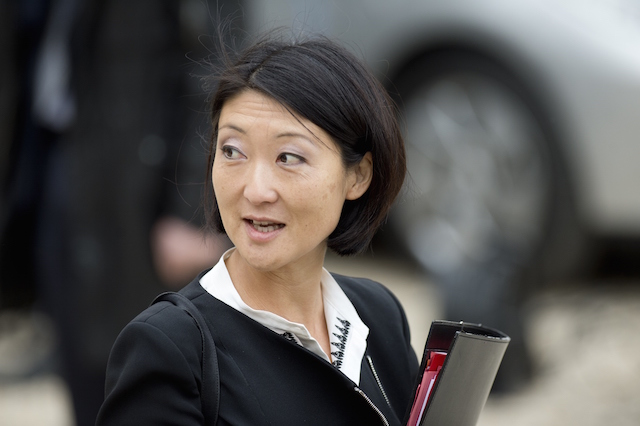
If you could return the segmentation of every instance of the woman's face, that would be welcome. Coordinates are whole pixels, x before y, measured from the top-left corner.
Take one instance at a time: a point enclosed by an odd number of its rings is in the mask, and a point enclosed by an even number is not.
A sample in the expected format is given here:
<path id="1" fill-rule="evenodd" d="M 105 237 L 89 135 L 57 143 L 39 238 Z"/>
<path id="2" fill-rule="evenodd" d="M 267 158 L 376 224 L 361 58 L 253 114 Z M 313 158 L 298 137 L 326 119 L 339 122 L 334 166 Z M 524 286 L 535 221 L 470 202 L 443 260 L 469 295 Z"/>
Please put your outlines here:
<path id="1" fill-rule="evenodd" d="M 274 271 L 323 261 L 328 237 L 337 225 L 345 199 L 356 199 L 368 188 L 368 180 L 362 178 L 361 168 L 345 170 L 337 146 L 323 130 L 308 120 L 293 115 L 275 100 L 256 91 L 246 90 L 227 101 L 222 108 L 218 125 L 217 147 L 212 173 L 213 187 L 224 226 L 229 237 L 236 247 L 236 252 L 252 267 L 261 271 Z"/>

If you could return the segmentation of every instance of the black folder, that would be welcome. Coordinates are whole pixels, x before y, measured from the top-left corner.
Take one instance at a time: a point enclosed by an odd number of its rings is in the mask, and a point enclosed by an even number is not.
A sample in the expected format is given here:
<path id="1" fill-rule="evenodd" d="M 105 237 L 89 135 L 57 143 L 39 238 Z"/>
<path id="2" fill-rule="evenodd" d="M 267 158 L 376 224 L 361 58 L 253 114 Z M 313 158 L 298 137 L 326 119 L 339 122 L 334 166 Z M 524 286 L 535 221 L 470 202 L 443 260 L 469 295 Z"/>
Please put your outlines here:
<path id="1" fill-rule="evenodd" d="M 422 411 L 417 426 L 475 426 L 486 402 L 497 372 L 510 340 L 508 336 L 497 330 L 477 324 L 446 321 L 434 321 L 431 326 L 425 347 L 417 381 L 414 388 L 416 397 L 410 413 L 407 414 L 404 424 L 409 425 L 410 419 L 416 419 L 412 414 L 417 410 Z M 418 401 L 419 387 L 424 385 L 422 378 L 429 366 L 429 360 L 434 352 L 445 352 L 446 356 L 434 379 L 425 403 Z"/>

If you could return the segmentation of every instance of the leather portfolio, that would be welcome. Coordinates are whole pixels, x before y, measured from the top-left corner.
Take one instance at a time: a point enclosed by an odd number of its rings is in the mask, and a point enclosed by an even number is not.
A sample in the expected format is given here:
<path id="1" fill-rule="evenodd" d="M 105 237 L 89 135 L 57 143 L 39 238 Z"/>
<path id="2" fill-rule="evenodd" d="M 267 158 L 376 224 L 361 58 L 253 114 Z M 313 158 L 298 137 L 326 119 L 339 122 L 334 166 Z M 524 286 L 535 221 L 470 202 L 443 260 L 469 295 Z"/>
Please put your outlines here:
<path id="1" fill-rule="evenodd" d="M 414 402 L 405 422 L 406 426 L 471 426 L 475 425 L 486 402 L 497 372 L 510 340 L 508 336 L 497 330 L 477 324 L 462 322 L 434 321 L 431 326 L 425 347 L 416 385 Z"/>

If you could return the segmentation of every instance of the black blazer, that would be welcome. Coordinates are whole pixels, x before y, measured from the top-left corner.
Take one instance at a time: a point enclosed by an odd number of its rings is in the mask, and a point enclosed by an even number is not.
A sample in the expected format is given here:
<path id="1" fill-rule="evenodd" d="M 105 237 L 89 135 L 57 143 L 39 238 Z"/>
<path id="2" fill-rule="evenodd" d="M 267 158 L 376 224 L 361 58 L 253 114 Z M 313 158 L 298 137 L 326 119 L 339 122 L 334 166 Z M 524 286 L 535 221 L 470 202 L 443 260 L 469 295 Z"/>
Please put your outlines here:
<path id="1" fill-rule="evenodd" d="M 381 411 L 390 425 L 400 425 L 412 398 L 411 393 L 418 367 L 417 358 L 411 346 L 408 324 L 403 310 L 397 299 L 383 286 L 373 281 L 333 275 L 353 304 L 361 318 L 370 330 L 366 355 L 371 357 L 380 382 L 389 400 L 388 404 L 365 356 L 361 369 L 361 380 L 358 386 L 332 365 L 306 349 L 284 338 L 213 297 L 200 286 L 198 277 L 181 291 L 201 310 L 214 337 L 219 364 L 221 387 L 218 425 L 374 425 L 385 424 L 377 411 Z M 107 370 L 106 397 L 97 420 L 97 426 L 118 425 L 203 425 L 199 392 L 201 339 L 196 326 L 183 310 L 164 301 L 148 308 L 124 328 L 113 347 Z"/>

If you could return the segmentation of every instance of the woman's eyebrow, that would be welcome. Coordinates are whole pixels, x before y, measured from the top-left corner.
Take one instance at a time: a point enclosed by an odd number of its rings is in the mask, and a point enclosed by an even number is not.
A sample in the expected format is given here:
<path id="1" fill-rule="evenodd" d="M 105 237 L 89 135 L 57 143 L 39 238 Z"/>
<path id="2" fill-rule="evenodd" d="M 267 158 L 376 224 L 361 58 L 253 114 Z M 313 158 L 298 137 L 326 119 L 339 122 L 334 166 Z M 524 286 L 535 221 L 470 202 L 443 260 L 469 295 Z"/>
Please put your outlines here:
<path id="1" fill-rule="evenodd" d="M 312 145 L 316 147 L 318 146 L 318 142 L 323 145 L 325 145 L 325 143 L 313 133 L 308 134 L 301 132 L 293 130 L 286 130 L 282 132 L 275 135 L 276 139 L 281 138 L 290 137 L 294 137 L 299 138 L 308 142 Z M 231 130 L 236 131 L 242 134 L 246 134 L 246 130 L 235 124 L 231 123 L 226 123 L 218 127 L 218 131 L 225 130 Z"/>
<path id="2" fill-rule="evenodd" d="M 245 130 L 233 124 L 225 124 L 223 125 L 218 127 L 218 130 L 227 129 L 235 130 L 236 131 L 240 133 L 245 134 L 246 132 Z"/>
<path id="3" fill-rule="evenodd" d="M 300 138 L 309 142 L 313 145 L 315 146 L 318 138 L 314 136 L 313 134 L 311 138 L 310 135 L 303 133 L 292 131 L 284 131 L 286 132 L 278 133 L 275 138 L 291 137 L 295 137 Z"/>

